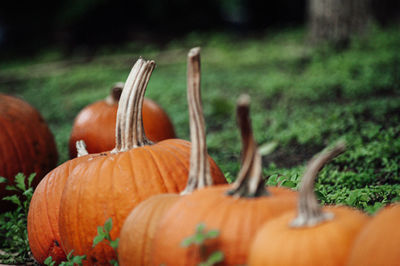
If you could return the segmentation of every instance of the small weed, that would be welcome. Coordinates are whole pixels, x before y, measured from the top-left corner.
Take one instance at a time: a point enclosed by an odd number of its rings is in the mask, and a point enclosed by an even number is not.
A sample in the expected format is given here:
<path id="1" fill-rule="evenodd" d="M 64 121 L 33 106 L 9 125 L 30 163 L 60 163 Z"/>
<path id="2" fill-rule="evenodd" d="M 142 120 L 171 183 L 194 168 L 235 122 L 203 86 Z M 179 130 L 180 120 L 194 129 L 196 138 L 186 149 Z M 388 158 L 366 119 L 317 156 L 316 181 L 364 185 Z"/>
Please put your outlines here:
<path id="1" fill-rule="evenodd" d="M 213 230 L 205 231 L 205 224 L 201 223 L 202 224 L 197 225 L 196 231 L 194 235 L 186 238 L 181 242 L 181 246 L 186 247 L 193 245 L 198 246 L 200 253 L 201 259 L 204 260 L 197 265 L 200 266 L 211 266 L 223 261 L 224 259 L 224 254 L 220 251 L 215 251 L 208 256 L 207 255 L 207 251 L 206 240 L 218 238 L 219 234 L 219 230 Z"/>
<path id="2" fill-rule="evenodd" d="M 107 219 L 104 225 L 105 226 L 98 226 L 97 230 L 98 234 L 94 239 L 93 242 L 93 247 L 104 241 L 109 243 L 109 244 L 117 253 L 117 250 L 119 242 L 119 237 L 114 240 L 111 239 L 110 232 L 112 228 L 112 218 L 108 218 L 110 219 Z M 113 259 L 110 262 L 110 264 L 115 266 L 119 265 L 117 260 Z"/>
<path id="3" fill-rule="evenodd" d="M 59 264 L 61 266 L 70 266 L 79 265 L 83 265 L 83 261 L 86 259 L 86 255 L 78 256 L 74 256 L 73 254 L 73 250 L 67 254 L 67 261 L 64 261 Z M 44 262 L 44 264 L 49 266 L 53 266 L 57 263 L 54 261 L 53 261 L 51 256 L 49 256 Z"/>
<path id="4" fill-rule="evenodd" d="M 7 196 L 2 199 L 11 202 L 18 207 L 14 210 L 0 215 L 0 248 L 2 252 L 0 254 L 0 263 L 9 264 L 13 264 L 24 263 L 33 261 L 30 250 L 27 231 L 27 218 L 29 205 L 33 194 L 32 182 L 36 174 L 32 174 L 26 179 L 24 174 L 20 173 L 15 176 L 15 185 L 7 185 L 5 190 L 17 192 L 15 195 Z M 0 176 L 0 183 L 6 183 L 9 181 L 5 178 Z"/>

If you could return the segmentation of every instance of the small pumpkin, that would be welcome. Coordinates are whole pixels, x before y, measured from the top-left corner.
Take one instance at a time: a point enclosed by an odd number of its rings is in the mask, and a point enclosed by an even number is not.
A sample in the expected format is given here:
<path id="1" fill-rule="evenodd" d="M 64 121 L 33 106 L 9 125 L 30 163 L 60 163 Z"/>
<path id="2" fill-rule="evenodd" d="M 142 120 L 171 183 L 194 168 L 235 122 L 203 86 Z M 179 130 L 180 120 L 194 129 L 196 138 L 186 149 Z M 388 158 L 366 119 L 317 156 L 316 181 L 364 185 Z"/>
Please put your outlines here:
<path id="1" fill-rule="evenodd" d="M 87 106 L 81 110 L 75 118 L 69 142 L 69 148 L 70 158 L 76 157 L 76 152 L 75 143 L 79 140 L 84 140 L 86 144 L 89 153 L 96 153 L 108 151 L 114 148 L 115 142 L 115 129 L 118 106 L 118 102 L 124 86 L 124 82 L 118 82 L 112 87 L 110 95 L 106 99 L 98 101 Z M 146 135 L 150 140 L 155 142 L 167 139 L 175 138 L 175 132 L 171 121 L 167 114 L 157 103 L 150 99 L 145 98 L 143 102 L 143 124 Z"/>
<path id="2" fill-rule="evenodd" d="M 42 178 L 57 165 L 58 155 L 54 138 L 44 119 L 38 111 L 26 102 L 18 98 L 0 93 L 0 176 L 4 177 L 9 180 L 9 184 L 13 184 L 15 175 L 21 172 L 28 176 L 32 173 L 37 173 L 32 184 L 35 188 Z M 11 195 L 10 191 L 5 190 L 6 184 L 0 183 L 0 212 L 8 210 L 12 208 L 9 203 L 1 200 L 5 196 Z"/>
<path id="3" fill-rule="evenodd" d="M 314 181 L 318 173 L 325 163 L 345 150 L 344 143 L 338 143 L 334 148 L 324 152 L 310 161 L 302 179 L 299 192 L 298 212 L 294 211 L 288 212 L 279 217 L 268 222 L 260 228 L 250 248 L 249 265 L 273 265 L 290 266 L 288 265 L 310 266 L 317 265 L 336 266 L 345 265 L 352 245 L 361 228 L 369 221 L 368 217 L 360 211 L 344 206 L 333 206 L 321 207 L 318 202 L 314 193 Z"/>
<path id="4" fill-rule="evenodd" d="M 378 212 L 362 230 L 357 238 L 351 251 L 348 266 L 373 266 L 377 265 L 396 266 L 400 264 L 400 229 L 398 225 L 400 218 L 400 204 L 398 203 L 387 206 Z"/>
<path id="5" fill-rule="evenodd" d="M 155 231 L 162 217 L 181 196 L 178 194 L 160 194 L 151 197 L 144 201 L 134 208 L 125 221 L 121 231 L 118 252 L 118 256 L 120 265 L 150 265 L 151 257 L 151 244 L 155 235 Z M 210 167 L 207 158 L 207 151 L 204 119 L 202 109 L 200 85 L 200 48 L 192 48 L 188 55 L 188 67 L 187 92 L 189 112 L 191 140 L 190 167 L 187 187 L 180 195 L 186 195 L 201 187 L 213 185 L 210 176 Z"/>
<path id="6" fill-rule="evenodd" d="M 74 254 L 87 254 L 87 264 L 104 264 L 117 257 L 114 251 L 110 246 L 101 243 L 92 249 L 92 242 L 97 233 L 97 227 L 103 225 L 107 219 L 112 218 L 113 226 L 111 233 L 113 239 L 119 236 L 119 233 L 125 219 L 132 209 L 142 201 L 154 195 L 162 193 L 177 193 L 184 189 L 187 179 L 191 143 L 177 139 L 168 139 L 154 144 L 147 139 L 144 133 L 142 121 L 142 105 L 146 87 L 155 66 L 155 62 L 139 59 L 133 68 L 125 84 L 118 107 L 116 127 L 116 146 L 113 151 L 100 154 L 90 161 L 79 164 L 74 170 L 68 179 L 62 195 L 60 209 L 60 232 L 62 245 L 67 253 L 74 250 Z M 212 159 L 208 156 L 211 166 L 211 172 L 215 183 L 226 183 L 225 179 L 221 171 Z"/>
<path id="7" fill-rule="evenodd" d="M 249 114 L 249 99 L 248 95 L 242 95 L 239 99 L 237 107 L 237 114 L 242 140 L 242 157 L 241 168 L 235 183 L 231 185 L 221 185 L 199 189 L 188 195 L 179 199 L 168 211 L 164 216 L 157 227 L 152 247 L 152 265 L 197 265 L 208 257 L 210 253 L 216 250 L 222 251 L 224 255 L 224 260 L 220 265 L 240 265 L 246 263 L 249 245 L 258 228 L 267 220 L 275 217 L 285 211 L 295 208 L 297 193 L 286 188 L 265 188 L 262 176 L 261 156 L 258 151 L 252 132 Z M 204 250 L 194 246 L 190 247 L 181 246 L 182 240 L 194 234 L 197 226 L 203 222 L 209 229 L 219 230 L 219 237 Z"/>
<path id="8" fill-rule="evenodd" d="M 92 155 L 88 155 L 83 142 L 77 142 L 78 154 L 77 158 L 67 161 L 51 171 L 43 178 L 35 190 L 30 203 L 28 215 L 27 226 L 29 245 L 32 253 L 35 259 L 38 263 L 43 264 L 46 258 L 50 256 L 58 264 L 66 259 L 66 255 L 61 246 L 58 219 L 59 221 L 59 211 L 62 192 L 68 177 L 72 171 L 79 163 L 90 159 Z"/>

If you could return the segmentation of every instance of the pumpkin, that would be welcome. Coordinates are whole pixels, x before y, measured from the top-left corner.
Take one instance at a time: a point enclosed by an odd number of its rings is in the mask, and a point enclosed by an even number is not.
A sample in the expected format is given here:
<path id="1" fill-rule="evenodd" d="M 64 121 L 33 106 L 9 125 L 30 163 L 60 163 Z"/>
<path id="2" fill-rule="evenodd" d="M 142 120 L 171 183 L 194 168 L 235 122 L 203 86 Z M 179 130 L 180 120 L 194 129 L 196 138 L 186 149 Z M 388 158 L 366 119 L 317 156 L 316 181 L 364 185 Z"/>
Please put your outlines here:
<path id="1" fill-rule="evenodd" d="M 120 265 L 149 265 L 151 260 L 151 242 L 154 237 L 155 231 L 162 217 L 179 198 L 179 194 L 160 194 L 151 197 L 144 201 L 134 208 L 125 221 L 121 231 L 118 252 L 118 256 Z M 189 177 L 187 186 L 181 195 L 189 194 L 198 188 L 212 185 L 212 180 L 210 176 L 210 171 L 209 164 L 207 160 L 207 151 L 204 119 L 202 110 L 200 84 L 200 48 L 192 48 L 188 55 L 188 68 L 187 91 L 189 111 L 191 140 L 192 145 L 191 148 Z"/>
<path id="2" fill-rule="evenodd" d="M 400 230 L 398 223 L 400 220 L 400 204 L 397 203 L 387 206 L 378 212 L 378 213 L 362 230 L 356 240 L 352 249 L 349 261 L 347 265 L 350 266 L 370 266 L 375 265 L 396 266 L 400 264 Z"/>
<path id="3" fill-rule="evenodd" d="M 81 141 L 77 143 L 79 157 L 68 161 L 62 164 L 47 174 L 41 181 L 35 190 L 30 203 L 27 222 L 28 238 L 31 251 L 35 259 L 38 263 L 43 264 L 46 258 L 50 256 L 58 264 L 66 259 L 66 255 L 61 246 L 58 221 L 59 219 L 59 210 L 62 192 L 64 188 L 67 178 L 74 168 L 81 162 L 90 159 L 92 155 L 88 155 Z"/>
<path id="4" fill-rule="evenodd" d="M 116 258 L 115 250 L 102 242 L 93 249 L 92 242 L 97 233 L 97 227 L 103 225 L 107 219 L 112 218 L 113 227 L 110 233 L 114 240 L 118 235 L 125 219 L 131 210 L 142 201 L 154 195 L 162 193 L 176 193 L 184 189 L 187 179 L 189 165 L 190 145 L 188 141 L 176 139 L 169 139 L 153 144 L 145 137 L 142 121 L 142 106 L 145 90 L 151 74 L 155 66 L 155 62 L 139 59 L 133 68 L 125 84 L 118 107 L 116 127 L 116 145 L 113 151 L 101 154 L 89 161 L 79 164 L 70 175 L 65 186 L 61 200 L 59 222 L 62 245 L 67 253 L 73 250 L 75 254 L 87 254 L 87 264 L 107 264 L 109 260 Z M 226 183 L 225 179 L 221 171 L 212 159 L 208 157 L 210 162 L 212 175 L 216 183 Z"/>
<path id="5" fill-rule="evenodd" d="M 9 180 L 8 185 L 13 184 L 15 175 L 21 172 L 28 176 L 32 173 L 37 173 L 33 181 L 32 185 L 36 187 L 45 174 L 46 174 L 57 165 L 58 155 L 53 135 L 39 112 L 26 102 L 18 98 L 0 93 L 0 176 L 4 177 Z M 13 207 L 9 203 L 1 200 L 5 196 L 11 195 L 10 191 L 5 190 L 6 184 L 0 183 L 0 212 L 9 210 Z"/>
<path id="6" fill-rule="evenodd" d="M 344 143 L 338 143 L 334 148 L 322 153 L 310 161 L 301 181 L 299 192 L 298 210 L 286 213 L 280 217 L 270 221 L 261 227 L 254 240 L 250 248 L 249 265 L 289 265 L 309 266 L 316 265 L 336 266 L 345 265 L 348 257 L 350 253 L 350 249 L 356 237 L 360 230 L 369 220 L 367 216 L 361 212 L 345 206 L 335 206 L 321 207 L 318 202 L 314 193 L 314 181 L 319 171 L 327 161 L 344 151 L 345 148 Z"/>
<path id="7" fill-rule="evenodd" d="M 249 98 L 246 94 L 239 98 L 237 109 L 237 114 L 242 140 L 242 157 L 241 168 L 234 184 L 214 186 L 196 190 L 189 195 L 180 198 L 168 211 L 164 216 L 157 227 L 152 247 L 152 265 L 197 265 L 206 259 L 213 252 L 217 250 L 222 251 L 225 259 L 221 265 L 236 265 L 245 264 L 247 260 L 248 246 L 257 230 L 266 220 L 271 219 L 285 211 L 295 208 L 297 193 L 288 189 L 280 188 L 272 188 L 266 190 L 262 176 L 261 156 L 258 151 L 252 132 L 249 114 Z M 196 246 L 184 247 L 181 244 L 184 239 L 193 235 L 197 226 L 203 222 L 207 229 L 219 230 L 219 237 L 200 248 Z"/>
<path id="8" fill-rule="evenodd" d="M 79 112 L 74 121 L 69 143 L 69 148 L 70 158 L 76 157 L 76 152 L 75 143 L 79 140 L 84 140 L 86 144 L 89 153 L 96 153 L 108 151 L 114 148 L 115 142 L 115 129 L 118 103 L 124 84 L 125 83 L 119 82 L 112 87 L 110 95 L 106 99 L 98 101 L 87 106 Z M 166 112 L 155 102 L 149 99 L 145 98 L 143 102 L 143 123 L 146 136 L 152 141 L 160 141 L 166 139 L 175 138 L 175 134 L 173 126 Z"/>

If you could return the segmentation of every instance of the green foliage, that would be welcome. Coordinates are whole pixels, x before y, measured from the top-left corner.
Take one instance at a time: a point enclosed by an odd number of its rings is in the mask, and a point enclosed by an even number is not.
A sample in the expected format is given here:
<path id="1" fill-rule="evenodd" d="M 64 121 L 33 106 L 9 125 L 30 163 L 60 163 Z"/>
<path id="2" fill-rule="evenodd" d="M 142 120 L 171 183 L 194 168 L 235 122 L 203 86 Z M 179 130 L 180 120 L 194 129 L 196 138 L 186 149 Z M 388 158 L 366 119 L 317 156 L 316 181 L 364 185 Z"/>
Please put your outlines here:
<path id="1" fill-rule="evenodd" d="M 67 260 L 60 263 L 59 265 L 62 266 L 68 266 L 83 265 L 83 261 L 86 259 L 86 255 L 78 256 L 73 255 L 73 249 L 72 251 L 68 253 L 66 258 Z M 57 263 L 54 261 L 53 261 L 51 256 L 49 256 L 44 262 L 44 264 L 49 266 L 53 266 Z"/>
<path id="2" fill-rule="evenodd" d="M 207 250 L 207 245 L 206 241 L 208 240 L 217 238 L 219 235 L 219 230 L 213 230 L 205 231 L 205 224 L 201 223 L 198 224 L 194 235 L 186 238 L 181 242 L 181 247 L 188 247 L 194 245 L 198 247 L 200 252 L 201 259 L 205 260 L 197 265 L 202 266 L 211 266 L 223 261 L 224 259 L 224 254 L 220 251 L 215 251 L 208 255 Z"/>
<path id="3" fill-rule="evenodd" d="M 27 230 L 27 219 L 29 204 L 33 195 L 33 188 L 31 187 L 35 174 L 31 174 L 27 179 L 24 174 L 20 173 L 15 176 L 15 180 L 14 184 L 8 185 L 6 186 L 6 190 L 15 192 L 16 194 L 4 197 L 2 200 L 8 201 L 16 205 L 16 209 L 14 210 L 0 215 L 0 248 L 3 252 L 0 256 L 0 263 L 9 264 L 25 263 L 32 260 L 29 246 Z M 7 179 L 0 177 L 0 183 L 8 183 Z"/>
<path id="4" fill-rule="evenodd" d="M 110 219 L 107 219 L 104 225 L 105 226 L 98 226 L 97 231 L 98 233 L 96 237 L 94 238 L 93 243 L 93 248 L 101 242 L 105 241 L 117 252 L 119 241 L 119 237 L 114 240 L 112 240 L 110 234 L 112 227 L 112 218 L 108 218 Z M 110 264 L 115 266 L 119 265 L 117 260 L 114 259 L 110 261 Z"/>

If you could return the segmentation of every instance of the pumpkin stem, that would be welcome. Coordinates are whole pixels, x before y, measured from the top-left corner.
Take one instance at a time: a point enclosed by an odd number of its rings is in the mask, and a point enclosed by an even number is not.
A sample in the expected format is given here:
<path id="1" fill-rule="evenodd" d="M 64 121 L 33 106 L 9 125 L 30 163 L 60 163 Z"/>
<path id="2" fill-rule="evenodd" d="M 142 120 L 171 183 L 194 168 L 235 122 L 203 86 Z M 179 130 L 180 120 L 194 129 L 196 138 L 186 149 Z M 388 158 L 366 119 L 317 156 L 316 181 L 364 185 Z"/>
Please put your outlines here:
<path id="1" fill-rule="evenodd" d="M 89 153 L 86 148 L 87 147 L 85 142 L 83 141 L 85 140 L 80 140 L 76 141 L 77 157 L 82 157 L 80 156 L 88 155 Z"/>
<path id="2" fill-rule="evenodd" d="M 346 146 L 344 142 L 340 141 L 332 148 L 322 152 L 311 160 L 308 164 L 304 174 L 303 175 L 299 190 L 298 213 L 297 217 L 291 222 L 290 227 L 308 227 L 313 226 L 324 221 L 333 219 L 333 214 L 329 213 L 323 212 L 314 192 L 315 180 L 319 172 L 325 164 L 346 150 Z"/>
<path id="3" fill-rule="evenodd" d="M 154 61 L 147 61 L 139 58 L 133 67 L 125 83 L 119 102 L 117 114 L 116 131 L 116 146 L 112 153 L 122 152 L 137 147 L 151 144 L 153 143 L 146 138 L 143 128 L 142 109 L 145 91 L 150 78 L 151 74 L 155 67 Z"/>
<path id="4" fill-rule="evenodd" d="M 118 104 L 119 98 L 120 100 L 121 95 L 124 85 L 124 83 L 122 82 L 116 82 L 111 89 L 111 91 L 109 95 L 107 96 L 105 100 L 107 104 L 111 105 Z"/>
<path id="5" fill-rule="evenodd" d="M 205 124 L 203 113 L 201 98 L 200 81 L 201 72 L 200 67 L 200 48 L 196 47 L 191 49 L 188 54 L 187 62 L 188 66 L 187 71 L 187 96 L 189 109 L 190 131 L 191 144 L 190 167 L 188 181 L 186 188 L 181 192 L 181 196 L 190 193 L 197 189 L 212 185 L 213 181 L 211 177 L 206 143 Z"/>
<path id="6" fill-rule="evenodd" d="M 269 194 L 264 185 L 264 181 L 262 177 L 262 165 L 261 156 L 258 150 L 254 137 L 251 124 L 251 120 L 249 114 L 250 97 L 246 94 L 242 94 L 237 101 L 237 121 L 240 129 L 242 142 L 242 149 L 241 168 L 235 182 L 232 184 L 231 189 L 227 190 L 227 194 L 236 197 L 255 197 L 264 196 Z"/>

